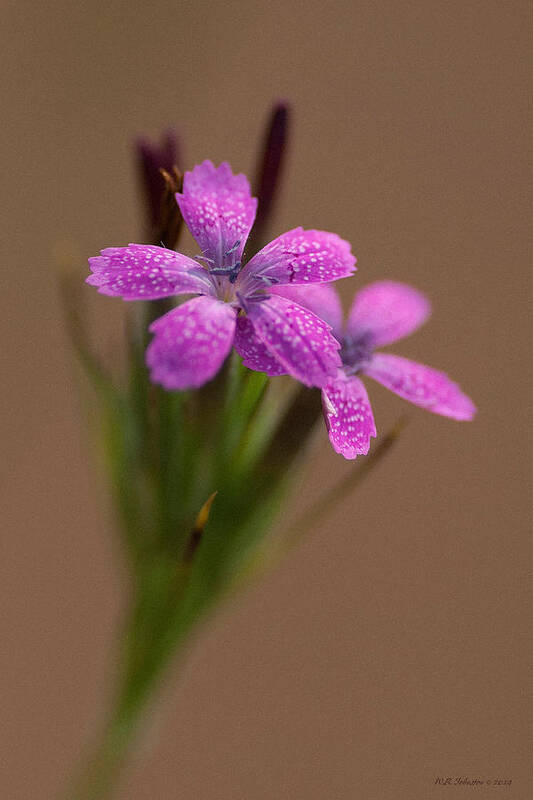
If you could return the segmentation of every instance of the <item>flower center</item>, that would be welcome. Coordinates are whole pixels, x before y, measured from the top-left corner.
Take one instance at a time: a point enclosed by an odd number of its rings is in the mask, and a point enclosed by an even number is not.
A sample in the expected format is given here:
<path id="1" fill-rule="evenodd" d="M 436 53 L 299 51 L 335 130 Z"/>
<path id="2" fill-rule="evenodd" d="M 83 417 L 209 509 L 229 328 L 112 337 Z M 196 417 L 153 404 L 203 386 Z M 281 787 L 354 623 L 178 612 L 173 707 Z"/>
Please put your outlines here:
<path id="1" fill-rule="evenodd" d="M 222 255 L 218 262 L 211 258 L 204 255 L 196 256 L 201 261 L 208 274 L 218 299 L 246 312 L 251 304 L 261 302 L 268 299 L 267 288 L 278 281 L 263 276 L 255 277 L 252 281 L 249 277 L 243 280 L 239 277 L 243 265 L 237 254 L 241 243 L 239 239 L 227 250 Z"/>
<path id="2" fill-rule="evenodd" d="M 236 255 L 242 241 L 237 240 L 229 249 L 222 253 L 220 260 L 218 262 L 203 255 L 196 257 L 205 264 L 204 265 L 208 272 L 216 292 L 218 298 L 224 302 L 235 303 L 239 302 L 238 295 L 234 287 L 242 267 L 242 262 Z"/>
<path id="3" fill-rule="evenodd" d="M 373 349 L 369 340 L 364 338 L 356 340 L 352 339 L 350 336 L 346 336 L 342 343 L 341 354 L 344 370 L 348 375 L 353 375 L 357 373 L 369 362 Z"/>

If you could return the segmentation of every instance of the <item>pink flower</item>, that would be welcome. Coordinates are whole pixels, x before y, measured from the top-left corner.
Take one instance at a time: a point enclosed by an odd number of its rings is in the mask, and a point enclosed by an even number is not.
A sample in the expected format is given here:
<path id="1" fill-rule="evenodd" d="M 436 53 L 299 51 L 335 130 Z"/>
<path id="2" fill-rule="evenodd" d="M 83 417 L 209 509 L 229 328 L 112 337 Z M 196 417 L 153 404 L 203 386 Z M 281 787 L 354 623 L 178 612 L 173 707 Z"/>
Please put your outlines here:
<path id="1" fill-rule="evenodd" d="M 146 360 L 151 372 L 151 380 L 171 391 L 200 386 L 215 376 L 233 345 L 248 368 L 272 375 L 289 374 L 308 386 L 324 386 L 340 367 L 339 344 L 332 334 L 330 325 L 299 303 L 270 291 L 274 285 L 318 283 L 336 280 L 354 273 L 356 261 L 348 244 L 335 234 L 299 228 L 287 232 L 270 243 L 243 265 L 244 247 L 255 218 L 257 202 L 244 175 L 234 175 L 226 162 L 215 168 L 209 160 L 185 174 L 183 193 L 175 195 L 183 217 L 203 253 L 196 260 L 162 247 L 133 244 L 126 247 L 104 249 L 100 256 L 89 259 L 92 272 L 86 282 L 98 287 L 99 292 L 129 300 L 149 300 L 184 294 L 198 295 L 156 320 L 149 328 L 155 335 L 147 350 Z"/>
<path id="2" fill-rule="evenodd" d="M 377 435 L 372 411 L 364 384 L 358 376 L 363 374 L 372 378 L 405 399 L 429 411 L 458 420 L 471 420 L 477 411 L 474 404 L 446 374 L 429 367 L 392 354 L 375 352 L 375 348 L 390 344 L 410 334 L 423 324 L 431 313 L 429 301 L 422 293 L 407 285 L 389 281 L 381 281 L 369 285 L 356 294 L 345 327 L 340 302 L 336 291 L 331 286 L 285 287 L 271 290 L 307 307 L 330 324 L 334 333 L 342 344 L 342 367 L 322 388 L 324 416 L 333 448 L 347 459 L 354 459 L 358 454 L 368 454 L 371 438 Z"/>

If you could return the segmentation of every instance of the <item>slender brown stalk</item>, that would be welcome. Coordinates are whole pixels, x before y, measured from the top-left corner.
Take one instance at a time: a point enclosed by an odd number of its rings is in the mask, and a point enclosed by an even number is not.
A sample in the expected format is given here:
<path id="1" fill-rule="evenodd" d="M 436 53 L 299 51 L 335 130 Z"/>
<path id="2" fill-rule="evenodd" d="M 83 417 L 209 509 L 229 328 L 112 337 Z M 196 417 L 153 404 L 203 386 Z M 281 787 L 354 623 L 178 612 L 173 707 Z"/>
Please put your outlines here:
<path id="1" fill-rule="evenodd" d="M 268 227 L 279 193 L 283 168 L 286 157 L 289 132 L 290 114 L 290 108 L 287 102 L 279 101 L 273 106 L 266 128 L 254 186 L 254 193 L 258 199 L 258 206 L 257 215 L 247 247 L 247 253 L 249 257 L 263 246 Z"/>

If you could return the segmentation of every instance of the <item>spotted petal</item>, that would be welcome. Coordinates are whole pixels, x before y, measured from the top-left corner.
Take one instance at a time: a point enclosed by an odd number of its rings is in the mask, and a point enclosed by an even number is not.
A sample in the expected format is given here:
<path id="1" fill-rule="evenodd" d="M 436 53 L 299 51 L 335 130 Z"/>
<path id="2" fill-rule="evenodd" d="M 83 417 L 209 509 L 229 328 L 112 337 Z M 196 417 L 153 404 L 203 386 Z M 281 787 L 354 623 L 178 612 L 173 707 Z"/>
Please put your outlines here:
<path id="1" fill-rule="evenodd" d="M 387 345 L 410 334 L 425 322 L 431 312 L 430 302 L 421 292 L 405 284 L 389 281 L 379 281 L 366 286 L 356 294 L 348 318 L 347 333 L 355 342 L 362 341 L 373 347 Z"/>
<path id="2" fill-rule="evenodd" d="M 232 265 L 240 259 L 256 214 L 257 200 L 252 197 L 249 182 L 243 174 L 233 175 L 230 165 L 223 162 L 217 169 L 210 160 L 206 160 L 191 171 L 185 173 L 183 189 L 183 193 L 175 196 L 186 223 L 202 251 L 204 257 L 211 260 L 211 265 L 220 268 L 228 264 Z"/>
<path id="3" fill-rule="evenodd" d="M 210 297 L 197 297 L 172 310 L 149 326 L 154 337 L 146 352 L 146 362 L 151 371 L 151 380 L 169 390 L 181 390 L 201 386 L 212 378 L 220 368 L 232 346 L 235 329 L 235 310 L 229 305 Z"/>
<path id="4" fill-rule="evenodd" d="M 350 244 L 335 234 L 320 231 L 297 228 L 284 234 L 273 241 L 256 254 L 241 272 L 240 280 L 248 286 L 254 278 L 257 284 L 297 284 L 330 282 L 351 275 L 355 270 L 356 258 L 351 254 Z"/>
<path id="5" fill-rule="evenodd" d="M 263 372 L 270 376 L 279 376 L 287 373 L 286 369 L 268 349 L 261 339 L 256 334 L 252 323 L 248 317 L 244 316 L 240 316 L 237 320 L 236 333 L 235 335 L 234 346 L 237 351 L 242 357 L 244 366 L 256 371 Z"/>
<path id="6" fill-rule="evenodd" d="M 322 392 L 324 415 L 331 443 L 335 451 L 341 454 L 347 459 L 353 459 L 360 454 L 367 454 L 369 450 L 371 437 L 376 437 L 376 430 L 372 411 L 364 385 L 358 377 L 347 377 L 340 370 L 337 377 L 331 380 L 323 387 Z"/>
<path id="7" fill-rule="evenodd" d="M 340 345 L 331 333 L 330 326 L 311 312 L 295 303 L 276 295 L 272 295 L 262 302 L 251 303 L 247 312 L 258 338 L 263 342 L 269 352 L 276 358 L 289 374 L 306 385 L 322 387 L 331 376 L 335 375 L 341 362 L 338 352 Z"/>
<path id="8" fill-rule="evenodd" d="M 290 285 L 270 288 L 269 292 L 286 298 L 295 302 L 311 311 L 330 325 L 334 334 L 338 338 L 342 336 L 343 318 L 342 308 L 338 294 L 334 287 L 328 284 L 320 284 L 314 283 L 305 285 Z"/>
<path id="9" fill-rule="evenodd" d="M 174 251 L 161 247 L 145 245 L 131 244 L 126 247 L 107 248 L 101 251 L 101 255 L 89 259 L 92 273 L 85 282 L 98 287 L 100 293 L 112 296 L 120 296 L 126 300 L 141 300 L 156 299 L 174 295 L 191 293 L 208 294 L 213 290 L 206 271 L 191 259 Z"/>
<path id="10" fill-rule="evenodd" d="M 470 398 L 463 393 L 458 385 L 445 374 L 432 368 L 395 355 L 380 353 L 375 353 L 363 370 L 366 374 L 403 398 L 431 412 L 458 420 L 471 420 L 476 412 L 476 408 Z"/>

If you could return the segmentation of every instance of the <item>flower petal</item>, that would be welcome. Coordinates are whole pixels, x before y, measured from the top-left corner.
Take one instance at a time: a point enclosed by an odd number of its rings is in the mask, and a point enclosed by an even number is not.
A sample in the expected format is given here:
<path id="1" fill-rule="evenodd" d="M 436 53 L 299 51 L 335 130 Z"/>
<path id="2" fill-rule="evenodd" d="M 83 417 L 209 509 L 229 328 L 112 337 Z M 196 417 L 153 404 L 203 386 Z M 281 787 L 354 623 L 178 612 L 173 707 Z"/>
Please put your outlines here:
<path id="1" fill-rule="evenodd" d="M 360 454 L 367 454 L 369 450 L 371 437 L 376 437 L 376 431 L 374 418 L 365 387 L 358 377 L 346 377 L 343 372 L 339 371 L 338 376 L 330 381 L 323 387 L 322 392 L 324 415 L 331 443 L 335 451 L 341 454 L 347 459 L 353 459 Z"/>
<path id="2" fill-rule="evenodd" d="M 247 313 L 254 327 L 255 333 L 274 357 L 279 361 L 289 374 L 306 385 L 322 387 L 336 372 L 341 363 L 338 351 L 340 345 L 331 333 L 330 326 L 307 309 L 279 296 L 273 295 L 261 302 L 251 303 Z"/>
<path id="3" fill-rule="evenodd" d="M 177 252 L 161 247 L 147 245 L 131 244 L 126 247 L 107 248 L 101 251 L 101 255 L 88 259 L 92 272 L 85 282 L 98 287 L 100 293 L 112 296 L 120 296 L 126 300 L 141 300 L 156 299 L 181 294 L 193 293 L 208 294 L 213 290 L 206 270 L 193 260 Z"/>
<path id="4" fill-rule="evenodd" d="M 314 283 L 305 285 L 292 285 L 273 287 L 268 292 L 289 299 L 308 309 L 330 325 L 334 334 L 338 338 L 342 336 L 343 318 L 343 312 L 340 300 L 336 289 L 331 285 Z"/>
<path id="5" fill-rule="evenodd" d="M 210 266 L 222 267 L 228 263 L 225 255 L 231 250 L 231 265 L 240 260 L 245 244 L 254 221 L 257 207 L 257 200 L 251 196 L 250 184 L 244 174 L 233 175 L 230 165 L 223 162 L 217 169 L 211 161 L 207 160 L 195 167 L 192 172 L 185 172 L 183 193 L 175 196 L 188 228 L 201 248 L 203 256 L 214 263 Z"/>
<path id="6" fill-rule="evenodd" d="M 431 412 L 458 420 L 471 420 L 477 411 L 471 399 L 462 392 L 459 386 L 444 373 L 422 364 L 392 354 L 376 353 L 362 371 L 403 398 Z"/>
<path id="7" fill-rule="evenodd" d="M 355 270 L 356 259 L 351 252 L 350 244 L 335 234 L 321 231 L 297 228 L 278 237 L 255 255 L 241 272 L 240 279 L 248 284 L 255 278 L 257 283 L 288 284 L 301 284 L 313 282 L 321 283 L 328 282 L 351 275 Z"/>
<path id="8" fill-rule="evenodd" d="M 154 322 L 149 328 L 155 335 L 146 352 L 146 362 L 151 371 L 151 380 L 169 390 L 181 390 L 201 386 L 212 378 L 219 369 L 231 349 L 235 330 L 235 310 L 229 305 L 209 297 L 197 297 L 172 310 Z"/>
<path id="9" fill-rule="evenodd" d="M 270 376 L 278 376 L 287 374 L 287 370 L 284 367 L 268 349 L 261 339 L 256 335 L 253 324 L 247 316 L 240 316 L 237 320 L 236 333 L 235 335 L 234 346 L 237 351 L 242 357 L 244 366 L 255 371 L 263 372 Z"/>
<path id="10" fill-rule="evenodd" d="M 391 281 L 379 281 L 366 286 L 356 294 L 348 318 L 347 333 L 355 341 L 363 341 L 372 346 L 384 346 L 408 335 L 424 323 L 431 313 L 431 307 L 428 299 L 420 292 L 411 286 Z"/>

